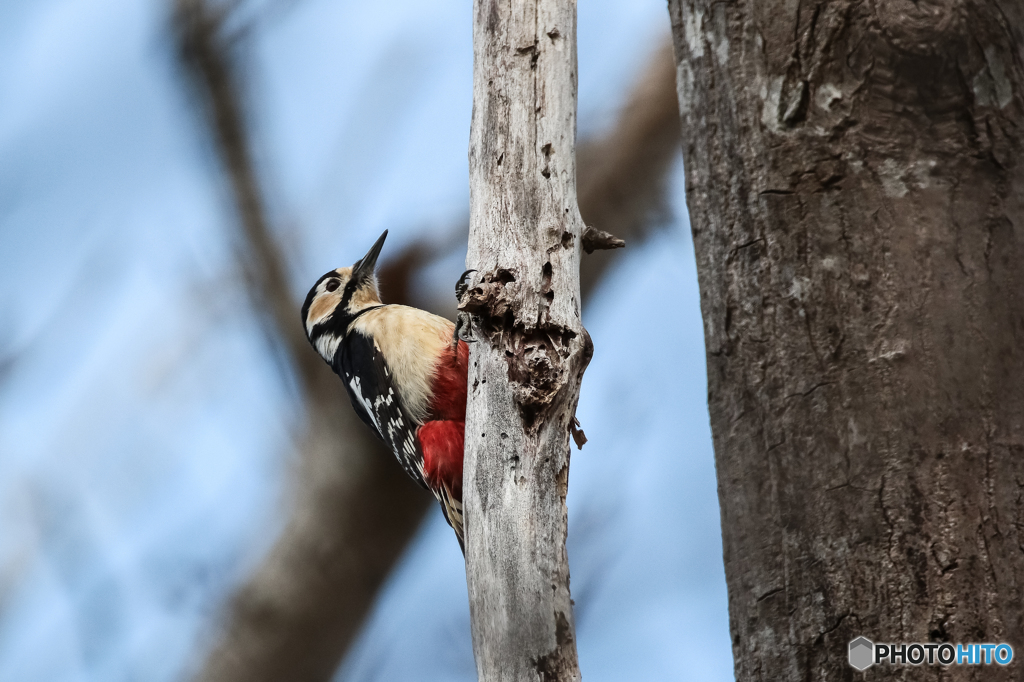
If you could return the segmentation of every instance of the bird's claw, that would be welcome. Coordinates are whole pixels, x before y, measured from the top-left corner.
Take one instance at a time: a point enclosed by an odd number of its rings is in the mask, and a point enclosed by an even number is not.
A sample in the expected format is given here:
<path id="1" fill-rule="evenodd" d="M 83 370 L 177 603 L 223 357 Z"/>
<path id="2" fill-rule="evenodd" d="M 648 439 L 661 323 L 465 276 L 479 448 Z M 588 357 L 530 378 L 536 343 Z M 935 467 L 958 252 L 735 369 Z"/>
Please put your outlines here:
<path id="1" fill-rule="evenodd" d="M 469 288 L 469 284 L 467 281 L 468 276 L 473 273 L 478 271 L 474 269 L 467 269 L 460 277 L 455 286 L 455 290 L 457 301 L 461 301 L 466 292 Z"/>
<path id="2" fill-rule="evenodd" d="M 456 350 L 459 339 L 469 344 L 476 342 L 472 335 L 472 318 L 470 314 L 462 311 L 458 312 L 452 339 L 452 348 Z M 461 303 L 461 300 L 469 289 L 471 285 L 466 281 L 471 273 L 478 272 L 474 269 L 469 269 L 462 274 L 455 286 L 455 290 L 457 301 Z"/>

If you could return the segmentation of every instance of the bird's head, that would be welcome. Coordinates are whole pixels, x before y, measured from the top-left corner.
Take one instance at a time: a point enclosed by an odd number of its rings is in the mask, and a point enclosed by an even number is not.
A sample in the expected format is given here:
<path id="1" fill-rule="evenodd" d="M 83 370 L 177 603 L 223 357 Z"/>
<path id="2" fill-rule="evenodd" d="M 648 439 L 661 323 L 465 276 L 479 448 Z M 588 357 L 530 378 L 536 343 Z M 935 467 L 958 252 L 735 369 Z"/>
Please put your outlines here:
<path id="1" fill-rule="evenodd" d="M 308 293 L 302 308 L 302 318 L 307 337 L 319 349 L 318 338 L 326 334 L 340 339 L 355 316 L 363 309 L 381 304 L 376 277 L 374 273 L 375 265 L 388 233 L 386 229 L 365 256 L 350 267 L 343 267 L 328 272 L 320 277 Z"/>

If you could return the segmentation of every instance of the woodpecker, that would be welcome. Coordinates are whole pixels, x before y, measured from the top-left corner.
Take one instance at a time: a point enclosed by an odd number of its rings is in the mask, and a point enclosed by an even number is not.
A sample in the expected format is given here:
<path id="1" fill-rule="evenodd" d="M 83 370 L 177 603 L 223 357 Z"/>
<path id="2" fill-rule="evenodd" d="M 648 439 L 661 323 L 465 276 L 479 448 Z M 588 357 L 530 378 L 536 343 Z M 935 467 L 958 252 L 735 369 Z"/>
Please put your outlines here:
<path id="1" fill-rule="evenodd" d="M 352 266 L 332 270 L 320 277 L 307 295 L 301 311 L 305 332 L 312 346 L 341 378 L 357 415 L 383 440 L 408 474 L 436 497 L 464 552 L 462 493 L 464 434 L 467 392 L 468 346 L 457 336 L 452 321 L 413 307 L 381 303 L 374 267 L 388 233 L 386 229 L 366 255 Z"/>

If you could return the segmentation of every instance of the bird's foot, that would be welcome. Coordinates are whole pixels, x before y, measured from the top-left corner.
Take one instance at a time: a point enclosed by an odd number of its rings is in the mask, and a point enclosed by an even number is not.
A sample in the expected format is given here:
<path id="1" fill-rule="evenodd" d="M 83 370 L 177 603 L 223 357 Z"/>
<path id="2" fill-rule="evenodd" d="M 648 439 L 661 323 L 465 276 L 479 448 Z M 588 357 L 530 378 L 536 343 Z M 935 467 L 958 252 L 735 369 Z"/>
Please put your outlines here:
<path id="1" fill-rule="evenodd" d="M 467 343 L 472 343 L 476 341 L 472 335 L 472 318 L 470 314 L 462 311 L 458 312 L 452 339 L 452 346 L 453 350 L 457 348 L 458 341 L 461 340 Z M 474 269 L 469 269 L 464 272 L 455 285 L 455 291 L 458 303 L 461 303 L 462 299 L 471 286 L 467 280 L 471 273 L 478 272 Z"/>
<path id="2" fill-rule="evenodd" d="M 467 343 L 475 343 L 476 339 L 472 335 L 472 323 L 471 316 L 467 313 L 463 312 L 459 312 L 457 316 L 452 339 L 452 350 L 457 348 L 458 341 L 462 340 Z"/>

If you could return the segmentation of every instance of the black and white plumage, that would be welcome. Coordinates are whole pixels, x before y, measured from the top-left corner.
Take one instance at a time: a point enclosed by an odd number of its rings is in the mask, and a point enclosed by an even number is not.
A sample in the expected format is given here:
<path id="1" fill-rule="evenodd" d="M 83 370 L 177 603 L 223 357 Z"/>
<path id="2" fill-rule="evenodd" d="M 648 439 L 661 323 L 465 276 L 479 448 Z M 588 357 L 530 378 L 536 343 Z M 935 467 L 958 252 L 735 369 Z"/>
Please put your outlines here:
<path id="1" fill-rule="evenodd" d="M 464 341 L 453 342 L 454 324 L 444 318 L 407 306 L 382 304 L 373 270 L 387 234 L 386 230 L 366 255 L 350 268 L 339 268 L 322 275 L 307 295 L 302 310 L 303 323 L 309 342 L 342 379 L 357 415 L 384 441 L 408 474 L 435 495 L 462 545 L 463 529 L 461 494 L 468 349 Z"/>
<path id="2" fill-rule="evenodd" d="M 350 333 L 343 338 L 341 352 L 335 353 L 332 368 L 343 380 L 355 411 L 362 421 L 372 428 L 389 447 L 407 473 L 425 488 L 422 466 L 423 455 L 416 437 L 416 430 L 420 425 L 407 413 L 392 384 L 391 372 L 379 348 L 374 344 L 372 339 L 360 333 Z"/>

